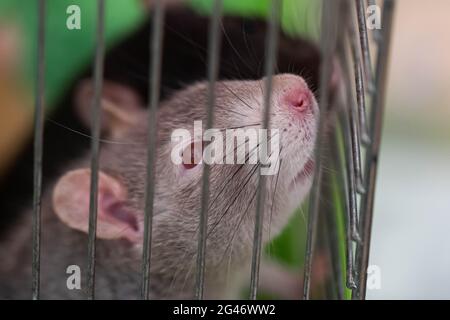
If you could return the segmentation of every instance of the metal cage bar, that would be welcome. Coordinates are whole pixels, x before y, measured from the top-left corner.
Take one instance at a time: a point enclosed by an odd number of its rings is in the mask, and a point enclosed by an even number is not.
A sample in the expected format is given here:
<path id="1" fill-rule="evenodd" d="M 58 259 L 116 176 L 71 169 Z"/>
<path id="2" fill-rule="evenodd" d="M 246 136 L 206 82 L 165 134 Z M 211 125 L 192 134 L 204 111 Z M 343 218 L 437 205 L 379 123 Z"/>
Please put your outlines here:
<path id="1" fill-rule="evenodd" d="M 34 123 L 34 159 L 33 170 L 34 178 L 33 187 L 33 206 L 32 229 L 32 299 L 37 300 L 40 296 L 40 271 L 41 217 L 42 180 L 43 135 L 44 127 L 44 114 L 45 92 L 45 22 L 46 0 L 39 0 L 38 4 L 37 61 L 36 88 Z"/>
<path id="2" fill-rule="evenodd" d="M 375 78 L 375 90 L 371 97 L 372 101 L 370 123 L 371 142 L 367 151 L 365 168 L 366 184 L 367 193 L 361 197 L 361 217 L 360 226 L 362 233 L 362 244 L 358 245 L 356 249 L 356 263 L 358 274 L 358 287 L 352 291 L 352 299 L 365 299 L 366 291 L 367 272 L 369 257 L 371 229 L 372 224 L 374 200 L 378 159 L 381 137 L 382 122 L 383 118 L 389 52 L 395 4 L 393 0 L 385 0 L 383 4 L 382 23 L 382 34 L 380 37 L 377 59 Z"/>
<path id="3" fill-rule="evenodd" d="M 281 10 L 282 0 L 272 0 L 271 13 L 269 23 L 269 29 L 266 40 L 265 71 L 266 77 L 265 81 L 263 121 L 262 129 L 268 129 L 270 121 L 271 98 L 273 82 L 272 80 L 275 69 L 279 35 L 279 23 Z M 259 171 L 259 179 L 257 188 L 256 205 L 256 214 L 254 234 L 252 256 L 250 290 L 250 299 L 255 300 L 257 296 L 259 277 L 259 273 L 262 245 L 262 229 L 263 223 L 265 195 L 266 176 L 261 174 L 261 165 Z M 263 150 L 262 154 L 267 154 L 267 150 Z M 259 144 L 262 148 L 267 147 L 263 144 Z"/>
<path id="4" fill-rule="evenodd" d="M 210 23 L 208 57 L 208 77 L 209 81 L 208 85 L 207 108 L 207 116 L 206 129 L 212 128 L 214 120 L 215 90 L 215 85 L 218 77 L 221 33 L 220 28 L 222 9 L 222 0 L 215 0 L 212 19 Z M 204 162 L 202 181 L 201 206 L 200 214 L 197 259 L 196 288 L 195 295 L 197 299 L 203 299 L 204 293 L 205 262 L 206 256 L 207 227 L 208 219 L 209 187 L 210 166 Z"/>
<path id="5" fill-rule="evenodd" d="M 355 103 L 352 88 L 350 87 L 349 64 L 347 55 L 344 47 L 341 50 L 341 61 L 343 72 L 343 81 L 348 84 L 345 89 L 345 111 L 346 113 L 344 121 L 344 140 L 346 159 L 346 164 L 348 196 L 349 223 L 351 238 L 353 241 L 360 242 L 361 240 L 358 225 L 358 217 L 357 196 L 358 184 L 357 179 L 358 175 L 362 175 L 361 170 L 361 155 L 360 142 L 355 114 Z"/>
<path id="6" fill-rule="evenodd" d="M 365 15 L 365 8 L 364 0 L 355 0 L 356 7 L 359 32 L 361 51 L 362 49 L 362 57 L 363 67 L 365 72 L 365 76 L 368 87 L 368 92 L 373 93 L 375 89 L 373 83 L 374 79 L 373 78 L 372 65 L 369 46 L 369 42 L 367 34 L 366 20 Z"/>
<path id="7" fill-rule="evenodd" d="M 333 274 L 331 280 L 334 282 L 331 284 L 334 289 L 334 295 L 326 297 L 332 299 L 343 300 L 345 296 L 346 277 L 345 270 L 345 266 L 342 261 L 348 256 L 343 257 L 340 252 L 341 243 L 342 239 L 340 239 L 339 234 L 340 227 L 335 208 L 339 206 L 344 212 L 348 212 L 346 209 L 347 205 L 345 202 L 345 174 L 344 165 L 341 156 L 341 150 L 338 148 L 342 141 L 340 135 L 342 131 L 337 123 L 333 130 L 333 134 L 327 136 L 327 144 L 329 147 L 327 154 L 327 160 L 337 159 L 331 165 L 332 170 L 337 173 L 335 176 L 329 175 L 327 183 L 324 184 L 331 196 L 333 202 L 343 198 L 344 200 L 341 204 L 334 203 L 332 207 L 331 202 L 324 205 L 328 208 L 323 216 L 324 216 L 326 227 L 325 235 L 328 239 L 328 244 L 330 257 L 331 269 Z M 345 237 L 344 242 L 351 238 Z"/>
<path id="8" fill-rule="evenodd" d="M 349 30 L 348 35 L 351 49 L 352 53 L 356 93 L 358 109 L 358 114 L 359 126 L 361 141 L 365 146 L 369 144 L 370 140 L 369 135 L 369 131 L 366 116 L 367 116 L 366 107 L 366 101 L 365 90 L 364 77 L 361 54 L 357 44 L 357 35 L 353 21 L 353 14 L 352 18 L 349 24 Z M 361 187 L 363 188 L 364 183 L 361 179 Z"/>
<path id="9" fill-rule="evenodd" d="M 343 205 L 344 211 L 346 214 L 345 219 L 345 243 L 346 253 L 345 257 L 346 261 L 346 279 L 345 283 L 346 287 L 351 289 L 356 287 L 354 276 L 355 273 L 354 268 L 354 264 L 353 243 L 352 232 L 353 226 L 351 226 L 352 220 L 351 216 L 352 208 L 352 198 L 351 194 L 354 194 L 354 188 L 352 185 L 348 174 L 353 172 L 352 168 L 350 167 L 351 157 L 348 145 L 345 141 L 349 133 L 347 119 L 343 113 L 339 118 L 340 124 L 340 130 L 336 132 L 335 143 L 333 147 L 335 150 L 336 167 L 342 172 L 338 173 L 339 182 L 342 187 Z M 343 149 L 344 157 L 340 157 L 338 145 L 341 140 L 344 145 Z"/>
<path id="10" fill-rule="evenodd" d="M 347 37 L 351 50 L 353 61 L 354 80 L 356 95 L 356 103 L 352 92 L 351 101 L 351 111 L 348 115 L 352 118 L 351 122 L 352 144 L 355 175 L 356 190 L 359 194 L 363 194 L 365 191 L 363 178 L 361 152 L 361 145 L 368 143 L 369 139 L 367 129 L 365 118 L 366 118 L 365 95 L 364 91 L 363 74 L 360 56 L 357 46 L 354 40 L 354 33 L 355 35 L 352 18 L 349 23 L 349 32 Z M 359 235 L 354 239 L 359 241 Z"/>
<path id="11" fill-rule="evenodd" d="M 101 121 L 101 97 L 103 82 L 104 54 L 105 46 L 104 39 L 105 0 L 97 0 L 97 19 L 96 42 L 96 49 L 94 71 L 94 95 L 92 103 L 92 122 L 91 126 L 92 130 L 91 151 L 91 167 L 90 190 L 89 218 L 88 241 L 88 258 L 87 289 L 87 299 L 95 299 L 95 272 L 96 250 L 97 213 L 98 197 L 99 154 Z"/>
<path id="12" fill-rule="evenodd" d="M 303 299 L 308 300 L 310 297 L 310 291 L 312 264 L 318 220 L 322 174 L 321 159 L 321 147 L 324 136 L 325 125 L 324 116 L 328 107 L 328 89 L 329 81 L 332 70 L 331 66 L 336 43 L 336 32 L 338 21 L 338 14 L 340 11 L 341 0 L 334 1 L 324 1 L 322 9 L 321 43 L 322 57 L 322 62 L 320 74 L 320 89 L 319 93 L 320 105 L 320 113 L 318 135 L 317 142 L 315 148 L 315 169 L 313 182 L 308 207 L 307 240 L 305 254 L 303 289 Z"/>
<path id="13" fill-rule="evenodd" d="M 347 84 L 345 91 L 345 97 L 340 101 L 343 112 L 339 115 L 340 130 L 336 137 L 336 144 L 341 140 L 343 147 L 343 157 L 338 156 L 336 160 L 338 167 L 342 172 L 343 176 L 340 181 L 344 190 L 345 228 L 346 254 L 346 286 L 350 289 L 356 288 L 355 278 L 354 253 L 354 242 L 361 241 L 358 229 L 358 216 L 357 197 L 355 177 L 354 162 L 352 144 L 352 133 L 351 126 L 354 119 L 349 116 L 353 111 L 354 105 L 352 91 L 350 85 L 349 66 L 347 54 L 342 44 L 339 49 L 339 54 L 343 72 L 343 82 Z"/>
<path id="14" fill-rule="evenodd" d="M 161 67 L 162 55 L 164 15 L 164 0 L 156 0 L 152 14 L 153 18 L 149 41 L 150 46 L 149 49 L 150 54 L 149 87 L 148 119 L 147 148 L 147 171 L 144 220 L 144 236 L 143 245 L 142 268 L 141 299 L 150 299 L 150 273 L 153 211 L 155 187 L 154 183 L 155 179 L 155 167 L 156 157 L 155 157 L 157 145 L 156 141 L 157 131 L 157 112 L 160 96 L 160 89 Z"/>

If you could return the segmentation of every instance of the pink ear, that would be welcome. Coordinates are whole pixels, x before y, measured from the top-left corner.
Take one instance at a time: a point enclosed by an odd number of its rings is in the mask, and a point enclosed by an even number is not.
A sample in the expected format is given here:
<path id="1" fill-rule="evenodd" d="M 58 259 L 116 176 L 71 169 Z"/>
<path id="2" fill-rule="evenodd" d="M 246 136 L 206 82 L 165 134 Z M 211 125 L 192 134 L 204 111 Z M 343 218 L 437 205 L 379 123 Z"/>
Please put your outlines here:
<path id="1" fill-rule="evenodd" d="M 125 206 L 126 195 L 126 191 L 118 180 L 109 176 L 103 172 L 99 172 L 98 197 L 97 228 L 97 238 L 112 239 L 125 238 L 134 243 L 139 242 L 142 238 L 137 213 Z M 60 179 L 55 187 L 53 194 L 53 207 L 56 214 L 65 224 L 74 229 L 88 233 L 90 186 L 90 169 L 78 169 L 67 173 Z"/>
<path id="2" fill-rule="evenodd" d="M 144 110 L 142 100 L 136 91 L 131 88 L 121 84 L 105 80 L 103 86 L 101 101 L 102 119 L 101 123 L 103 132 L 109 135 L 114 135 L 126 128 L 135 125 L 141 115 L 142 110 Z M 80 82 L 74 94 L 76 109 L 82 121 L 89 127 L 91 124 L 91 111 L 92 101 L 94 94 L 93 80 L 87 79 Z"/>

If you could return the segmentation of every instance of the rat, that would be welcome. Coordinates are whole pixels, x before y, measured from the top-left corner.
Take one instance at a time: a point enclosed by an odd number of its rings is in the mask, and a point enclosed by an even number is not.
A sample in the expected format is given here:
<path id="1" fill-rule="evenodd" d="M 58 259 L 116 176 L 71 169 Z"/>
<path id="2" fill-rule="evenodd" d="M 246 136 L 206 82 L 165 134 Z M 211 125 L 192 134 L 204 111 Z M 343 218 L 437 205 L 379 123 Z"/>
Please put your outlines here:
<path id="1" fill-rule="evenodd" d="M 139 298 L 141 275 L 142 218 L 146 151 L 145 143 L 147 95 L 149 20 L 128 37 L 110 50 L 106 54 L 103 99 L 103 132 L 100 180 L 99 200 L 105 214 L 99 214 L 96 289 L 98 298 Z M 84 298 L 82 290 L 67 290 L 67 265 L 75 264 L 86 270 L 87 247 L 84 220 L 86 211 L 79 215 L 66 210 L 86 202 L 86 194 L 75 191 L 89 190 L 89 162 L 86 156 L 90 139 L 73 133 L 88 128 L 88 107 L 92 91 L 90 79 L 92 67 L 77 76 L 60 103 L 61 107 L 48 123 L 45 133 L 44 166 L 44 187 L 46 191 L 43 201 L 42 298 Z M 165 175 L 167 168 L 154 180 L 160 183 L 155 196 L 155 215 L 152 260 L 151 286 L 152 298 L 193 298 L 194 258 L 196 253 L 201 166 L 182 167 L 175 176 Z M 247 278 L 254 223 L 254 195 L 257 177 L 249 165 L 235 172 L 232 166 L 213 166 L 212 187 L 220 184 L 220 176 L 239 177 L 211 191 L 210 230 L 207 252 L 216 254 L 207 257 L 207 298 L 235 297 L 240 282 Z M 159 143 L 158 158 L 168 152 L 167 137 L 174 127 L 192 126 L 193 119 L 204 118 L 206 95 L 206 67 L 208 18 L 196 15 L 188 9 L 172 8 L 166 13 L 163 53 Z M 262 104 L 263 70 L 266 23 L 261 19 L 223 17 L 219 80 L 217 89 L 216 126 L 245 126 L 249 120 L 260 117 Z M 302 87 L 311 106 L 316 106 L 320 55 L 319 51 L 313 43 L 281 33 L 278 51 L 276 84 L 273 99 L 292 86 Z M 1 298 L 30 298 L 30 215 L 21 214 L 0 240 Z M 313 145 L 318 114 L 313 107 L 305 113 L 315 115 L 310 124 L 301 122 L 309 130 L 292 136 L 293 142 L 308 136 L 309 146 L 293 158 L 294 162 L 284 161 L 277 176 L 271 182 L 295 178 L 293 186 L 302 186 L 292 205 L 283 183 L 278 182 L 276 189 L 285 190 L 276 208 L 276 190 L 267 189 L 271 215 L 264 219 L 271 227 L 270 238 L 277 234 L 307 192 L 313 164 L 307 157 Z M 23 195 L 30 177 L 30 147 L 16 168 L 23 177 L 10 182 L 18 187 L 11 196 Z M 239 210 L 246 210 L 243 220 L 233 225 Z M 237 182 L 244 178 L 248 180 L 244 189 Z M 244 113 L 245 122 L 240 118 L 241 108 L 253 114 Z M 286 122 L 281 113 L 273 121 Z M 222 219 L 217 218 L 221 210 L 226 214 Z M 295 105 L 285 101 L 274 105 Z M 66 197 L 60 190 L 72 190 Z M 288 124 L 285 132 L 295 130 Z M 269 234 L 265 225 L 264 237 Z M 292 169 L 287 177 L 286 168 Z"/>
<path id="2" fill-rule="evenodd" d="M 176 91 L 206 78 L 209 17 L 200 15 L 187 8 L 169 6 L 166 11 L 164 28 L 162 72 L 161 81 L 161 100 L 167 99 Z M 80 118 L 73 101 L 78 84 L 84 79 L 92 77 L 92 65 L 89 65 L 74 76 L 73 81 L 63 93 L 52 110 L 47 116 L 44 132 L 43 175 L 43 187 L 48 188 L 63 171 L 71 160 L 80 156 L 90 148 L 90 141 L 85 136 L 90 134 L 89 129 Z M 264 19 L 247 17 L 224 16 L 221 25 L 222 39 L 218 78 L 222 80 L 260 80 L 264 75 L 265 42 L 268 25 Z M 144 100 L 143 107 L 147 106 L 148 96 L 149 45 L 151 19 L 149 18 L 106 51 L 104 67 L 104 79 L 132 88 Z M 31 202 L 33 191 L 33 140 L 30 135 L 23 150 L 16 158 L 7 174 L 1 177 L 0 184 L 0 237 L 24 213 Z M 313 42 L 299 37 L 293 37 L 280 30 L 276 69 L 277 73 L 294 73 L 303 77 L 315 94 L 318 88 L 319 71 L 321 58 L 320 51 Z M 84 136 L 74 132 L 82 132 Z"/>
<path id="3" fill-rule="evenodd" d="M 98 201 L 96 296 L 101 299 L 130 299 L 139 297 L 142 251 L 147 138 L 147 111 L 139 106 L 143 99 L 130 87 L 105 80 L 101 104 L 105 139 L 101 144 Z M 206 119 L 208 83 L 203 81 L 191 85 L 177 92 L 161 103 L 158 113 L 157 148 L 155 170 L 155 192 L 150 290 L 152 299 L 187 299 L 195 297 L 195 270 L 203 162 L 174 164 L 170 158 L 174 145 L 170 133 L 179 128 L 193 129 L 193 121 Z M 280 166 L 275 175 L 268 177 L 264 192 L 265 196 L 263 232 L 263 245 L 279 233 L 286 224 L 294 210 L 305 198 L 311 186 L 314 163 L 313 154 L 319 115 L 318 103 L 303 77 L 291 74 L 279 74 L 273 77 L 270 130 L 278 129 L 280 133 Z M 221 298 L 238 297 L 239 288 L 250 270 L 259 164 L 211 164 L 210 197 L 206 255 L 205 298 Z M 69 290 L 66 283 L 67 279 L 66 269 L 70 265 L 78 265 L 83 273 L 86 268 L 90 181 L 89 158 L 88 154 L 70 164 L 52 187 L 44 194 L 43 201 L 41 277 L 41 298 L 59 299 L 83 297 L 83 290 Z M 263 120 L 264 78 L 257 80 L 230 80 L 217 82 L 215 88 L 215 128 L 260 128 Z M 0 257 L 0 297 L 5 298 L 27 298 L 30 291 L 31 263 L 25 263 L 31 255 L 31 215 L 26 215 L 16 227 L 11 229 L 1 244 Z M 79 83 L 75 96 L 76 104 L 80 114 L 85 114 L 93 95 L 91 79 Z"/>

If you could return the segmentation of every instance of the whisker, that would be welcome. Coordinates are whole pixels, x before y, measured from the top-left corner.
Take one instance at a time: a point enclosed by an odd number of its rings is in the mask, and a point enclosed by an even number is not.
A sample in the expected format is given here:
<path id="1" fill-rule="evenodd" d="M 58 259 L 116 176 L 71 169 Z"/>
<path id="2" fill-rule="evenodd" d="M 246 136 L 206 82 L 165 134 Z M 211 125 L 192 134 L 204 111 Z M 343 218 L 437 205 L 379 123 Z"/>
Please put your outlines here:
<path id="1" fill-rule="evenodd" d="M 230 88 L 229 87 L 225 82 L 222 82 L 221 85 L 222 85 L 232 94 L 246 106 L 250 109 L 254 109 L 249 103 L 245 101 Z"/>
<path id="2" fill-rule="evenodd" d="M 82 132 L 69 127 L 58 122 L 47 117 L 46 116 L 46 121 L 50 122 L 51 123 L 67 130 L 78 135 L 85 137 L 92 140 L 94 138 L 90 135 Z M 103 139 L 98 140 L 102 143 L 108 144 L 129 145 L 145 145 L 145 143 L 134 142 L 124 141 L 119 141 Z"/>

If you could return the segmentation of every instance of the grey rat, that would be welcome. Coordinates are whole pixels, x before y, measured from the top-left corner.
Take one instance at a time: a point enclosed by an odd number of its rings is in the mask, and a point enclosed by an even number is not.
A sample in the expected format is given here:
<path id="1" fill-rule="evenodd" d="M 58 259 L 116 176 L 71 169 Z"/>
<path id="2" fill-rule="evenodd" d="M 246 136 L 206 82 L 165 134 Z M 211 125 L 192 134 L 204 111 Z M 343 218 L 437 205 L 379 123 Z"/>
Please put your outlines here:
<path id="1" fill-rule="evenodd" d="M 203 81 L 207 73 L 208 34 L 210 18 L 184 7 L 170 6 L 165 13 L 164 34 L 162 51 L 160 96 L 164 100 L 171 96 L 173 92 L 199 81 Z M 90 141 L 85 136 L 73 134 L 73 129 L 89 135 L 89 129 L 78 117 L 73 101 L 77 86 L 83 79 L 92 77 L 93 64 L 89 62 L 79 73 L 75 74 L 71 83 L 54 104 L 52 112 L 48 114 L 44 132 L 43 175 L 43 187 L 48 188 L 69 162 L 83 155 L 89 149 Z M 221 26 L 222 38 L 218 76 L 219 80 L 257 80 L 264 76 L 264 65 L 267 28 L 267 21 L 263 18 L 224 15 Z M 104 79 L 130 88 L 144 100 L 143 107 L 147 105 L 150 55 L 148 43 L 153 19 L 149 17 L 105 52 L 104 71 Z M 24 211 L 31 203 L 33 191 L 33 140 L 31 134 L 25 146 L 14 160 L 6 175 L 0 178 L 0 237 Z M 321 54 L 316 44 L 303 38 L 293 37 L 280 30 L 276 67 L 277 73 L 294 73 L 303 77 L 313 92 L 319 88 L 319 73 L 321 62 Z"/>
<path id="2" fill-rule="evenodd" d="M 99 183 L 96 280 L 96 297 L 107 299 L 138 299 L 140 290 L 146 160 L 147 111 L 139 107 L 140 99 L 132 90 L 122 85 L 106 82 L 102 97 L 103 129 L 107 135 L 101 145 Z M 172 164 L 170 156 L 173 145 L 170 139 L 171 131 L 180 128 L 192 129 L 194 120 L 206 119 L 207 82 L 200 82 L 181 90 L 162 103 L 158 111 L 158 137 L 151 270 L 151 298 L 194 298 L 195 265 L 202 170 L 203 165 L 189 166 Z M 211 165 L 210 201 L 206 261 L 206 298 L 237 298 L 239 288 L 249 272 L 255 215 L 255 200 L 258 172 L 256 165 L 218 165 Z M 268 178 L 264 211 L 263 243 L 277 235 L 286 224 L 295 208 L 300 205 L 310 189 L 312 178 L 312 159 L 318 119 L 318 105 L 302 77 L 286 74 L 273 77 L 271 128 L 281 130 L 281 164 L 278 174 Z M 45 193 L 43 200 L 41 283 L 42 298 L 60 299 L 85 297 L 83 290 L 69 290 L 66 285 L 68 265 L 79 265 L 85 280 L 87 253 L 87 234 L 89 199 L 89 158 L 86 156 L 70 165 L 52 188 Z M 222 81 L 217 83 L 214 126 L 218 128 L 260 127 L 262 115 L 264 79 L 253 81 Z M 6 240 L 0 244 L 0 298 L 29 298 L 31 267 L 31 216 L 27 215 L 7 235 Z M 86 113 L 92 94 L 91 81 L 85 81 L 80 86 L 77 96 L 77 103 L 82 115 Z"/>

